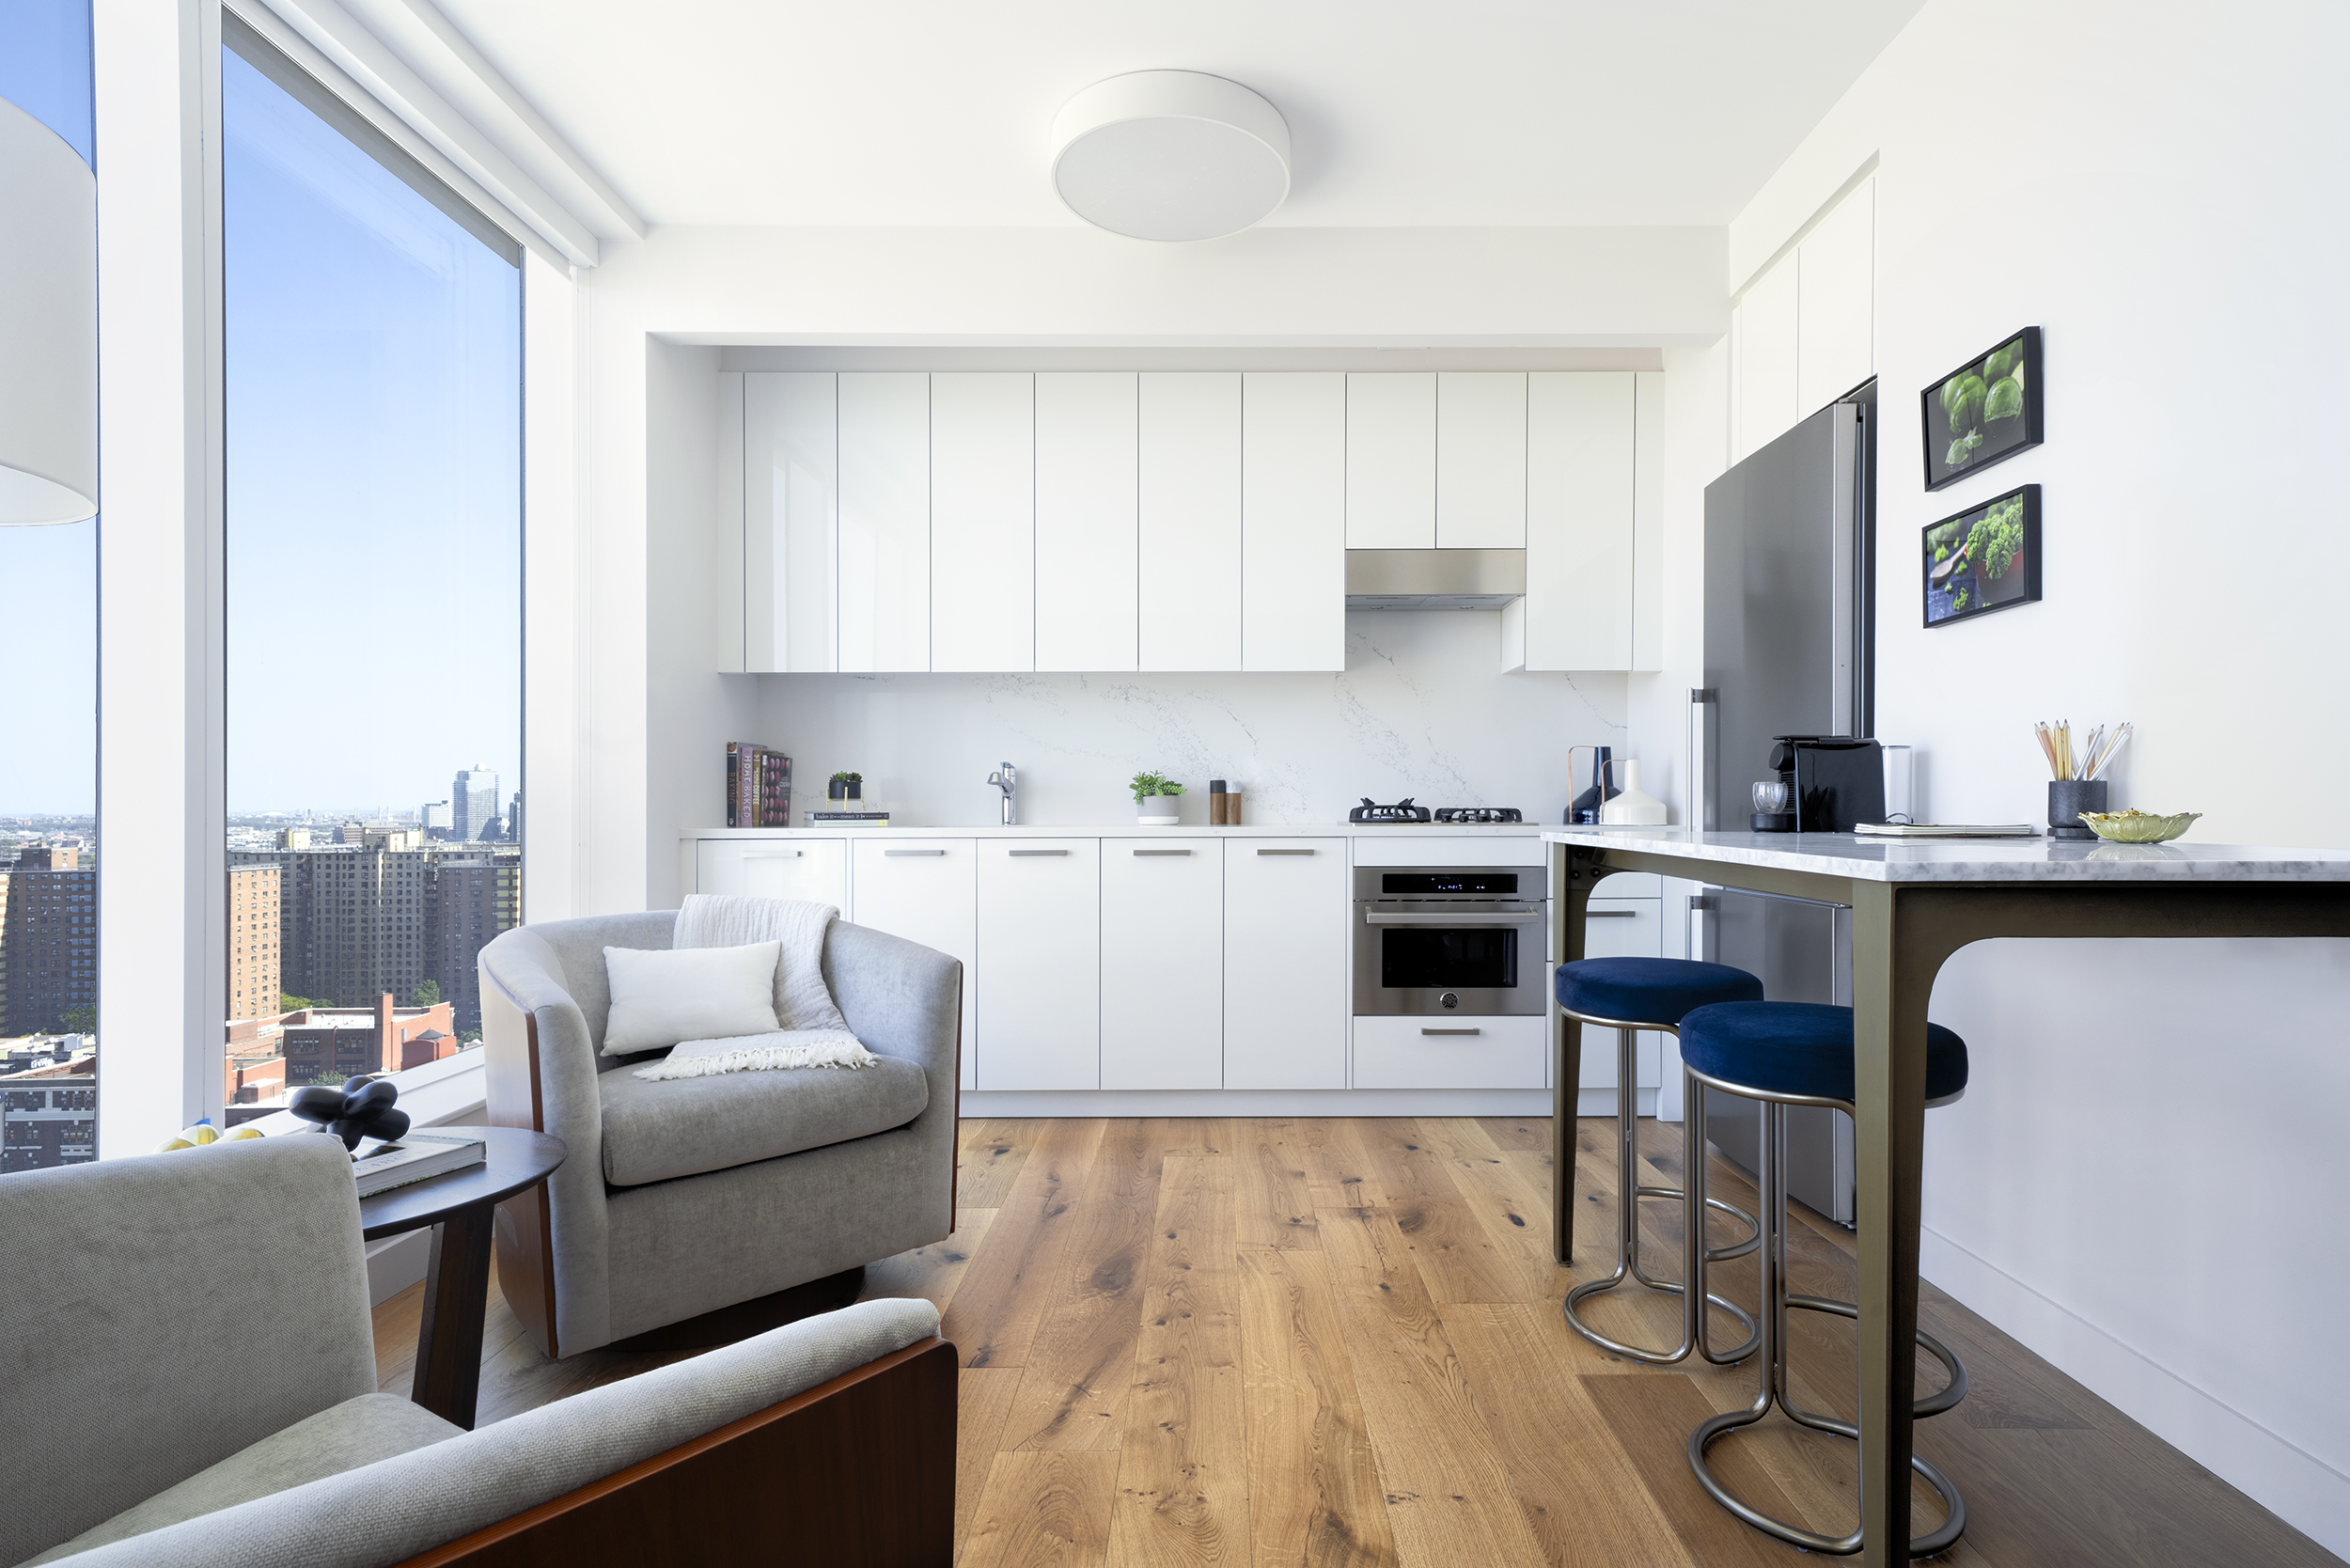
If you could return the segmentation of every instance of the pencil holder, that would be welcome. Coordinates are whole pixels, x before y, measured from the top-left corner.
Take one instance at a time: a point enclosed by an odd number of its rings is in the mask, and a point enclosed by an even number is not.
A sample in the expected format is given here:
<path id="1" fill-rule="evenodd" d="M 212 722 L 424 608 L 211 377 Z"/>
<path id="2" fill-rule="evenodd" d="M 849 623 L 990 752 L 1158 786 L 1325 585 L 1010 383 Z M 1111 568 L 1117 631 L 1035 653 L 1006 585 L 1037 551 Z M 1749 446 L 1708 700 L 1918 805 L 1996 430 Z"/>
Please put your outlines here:
<path id="1" fill-rule="evenodd" d="M 2047 822 L 2049 838 L 2059 839 L 2092 839 L 2096 835 L 2078 820 L 2083 812 L 2098 813 L 2107 810 L 2108 781 L 2104 779 L 2088 780 L 2051 780 L 2048 786 Z"/>

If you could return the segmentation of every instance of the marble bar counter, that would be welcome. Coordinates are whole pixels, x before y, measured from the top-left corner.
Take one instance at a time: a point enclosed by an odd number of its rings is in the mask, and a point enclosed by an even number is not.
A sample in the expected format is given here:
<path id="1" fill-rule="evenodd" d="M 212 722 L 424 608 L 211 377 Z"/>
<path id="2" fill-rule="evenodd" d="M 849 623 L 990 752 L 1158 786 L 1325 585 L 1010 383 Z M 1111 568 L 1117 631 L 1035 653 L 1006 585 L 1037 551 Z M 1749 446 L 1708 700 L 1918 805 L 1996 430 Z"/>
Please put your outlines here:
<path id="1" fill-rule="evenodd" d="M 1378 838 L 1436 836 L 1470 839 L 1511 838 L 1530 840 L 1545 833 L 1542 823 L 1472 824 L 1372 824 L 1339 823 L 1147 825 L 1131 821 L 1094 823 L 918 825 L 863 826 L 843 823 L 809 824 L 788 828 L 682 828 L 680 839 L 874 837 L 979 839 L 1031 837 L 1048 839 L 1089 839 L 1143 837 Z"/>
<path id="2" fill-rule="evenodd" d="M 1674 874 L 1700 877 L 1702 864 L 1817 874 L 1881 883 L 2350 881 L 2350 850 L 2188 843 L 2142 844 L 2065 841 L 2042 839 L 1891 839 L 1856 835 L 1694 831 L 1663 827 L 1549 828 L 1541 834 L 1551 844 L 1677 856 L 1697 865 Z"/>

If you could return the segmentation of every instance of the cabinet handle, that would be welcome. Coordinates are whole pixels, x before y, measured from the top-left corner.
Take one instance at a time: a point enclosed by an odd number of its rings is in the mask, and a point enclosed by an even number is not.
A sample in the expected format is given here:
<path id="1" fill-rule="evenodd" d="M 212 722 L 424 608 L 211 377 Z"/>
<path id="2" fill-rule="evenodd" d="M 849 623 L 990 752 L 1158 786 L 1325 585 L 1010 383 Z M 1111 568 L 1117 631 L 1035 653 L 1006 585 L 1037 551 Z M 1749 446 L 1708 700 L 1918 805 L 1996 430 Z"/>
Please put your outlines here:
<path id="1" fill-rule="evenodd" d="M 1637 918 L 1639 912 L 1627 910 L 1587 910 L 1585 916 L 1586 919 Z"/>
<path id="2" fill-rule="evenodd" d="M 1032 856 L 1067 856 L 1071 852 L 1066 849 L 1012 849 L 1008 851 L 1008 855 L 1014 857 Z"/>
<path id="3" fill-rule="evenodd" d="M 947 853 L 944 849 L 934 848 L 931 849 L 886 849 L 883 852 L 885 857 L 926 856 L 944 856 Z"/>
<path id="4" fill-rule="evenodd" d="M 1420 1031 L 1423 1036 L 1475 1036 L 1480 1034 L 1480 1029 L 1477 1027 L 1423 1027 Z"/>
<path id="5" fill-rule="evenodd" d="M 771 852 L 743 855 L 742 858 L 747 860 L 779 859 L 803 857 L 804 852 L 796 849 L 783 852 Z"/>
<path id="6" fill-rule="evenodd" d="M 1261 856 L 1295 855 L 1313 855 L 1318 852 L 1311 848 L 1258 848 L 1255 853 Z"/>
<path id="7" fill-rule="evenodd" d="M 1139 857 L 1148 856 L 1187 856 L 1193 854 L 1192 850 L 1187 848 L 1167 849 L 1137 849 L 1132 851 L 1133 855 Z"/>

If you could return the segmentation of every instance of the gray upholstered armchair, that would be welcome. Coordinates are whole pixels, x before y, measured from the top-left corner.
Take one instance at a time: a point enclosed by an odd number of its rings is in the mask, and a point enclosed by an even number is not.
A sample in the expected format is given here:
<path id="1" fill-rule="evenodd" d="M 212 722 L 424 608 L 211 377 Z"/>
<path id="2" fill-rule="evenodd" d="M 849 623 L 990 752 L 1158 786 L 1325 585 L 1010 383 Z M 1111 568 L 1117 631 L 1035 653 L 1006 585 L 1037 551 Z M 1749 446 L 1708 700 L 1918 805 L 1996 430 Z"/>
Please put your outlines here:
<path id="1" fill-rule="evenodd" d="M 8 1325 L 9 1482 L 0 1489 L 0 1564 L 70 1562 L 81 1568 L 525 1568 L 525 1564 L 626 1562 L 637 1568 L 745 1562 L 878 1567 L 947 1562 L 953 1531 L 956 1357 L 927 1301 L 878 1300 L 821 1315 L 466 1433 L 396 1394 L 379 1393 L 356 1190 L 337 1139 L 290 1136 L 0 1177 L 0 1322 Z"/>
<path id="2" fill-rule="evenodd" d="M 670 948 L 673 910 L 540 923 L 506 932 L 480 953 L 489 1121 L 549 1132 L 566 1140 L 569 1158 L 543 1188 L 502 1207 L 496 1231 L 500 1288 L 542 1351 L 563 1357 L 832 1275 L 943 1238 L 952 1230 L 962 965 L 948 955 L 870 929 L 836 921 L 824 941 L 823 973 L 852 1030 L 882 1061 L 868 1069 L 736 1073 L 648 1083 L 624 1069 L 642 1060 L 600 1055 L 609 1004 L 603 948 Z"/>

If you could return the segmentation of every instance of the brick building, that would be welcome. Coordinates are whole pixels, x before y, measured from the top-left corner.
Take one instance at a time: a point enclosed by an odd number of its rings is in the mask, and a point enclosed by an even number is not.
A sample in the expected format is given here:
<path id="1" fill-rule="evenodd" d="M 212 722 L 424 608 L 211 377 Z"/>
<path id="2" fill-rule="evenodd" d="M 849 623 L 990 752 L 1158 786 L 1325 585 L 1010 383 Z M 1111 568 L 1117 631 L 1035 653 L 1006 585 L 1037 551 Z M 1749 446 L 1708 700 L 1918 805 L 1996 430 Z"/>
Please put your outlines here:
<path id="1" fill-rule="evenodd" d="M 96 870 L 80 867 L 78 849 L 37 844 L 21 849 L 14 864 L 0 871 L 7 887 L 0 897 L 0 971 L 6 971 L 5 1027 L 9 1033 L 55 1032 L 63 1027 L 70 1011 L 95 1005 L 96 952 Z"/>
<path id="2" fill-rule="evenodd" d="M 371 1008 L 314 1008 L 288 1014 L 279 1022 L 278 1043 L 283 1058 L 282 1087 L 289 1090 L 317 1083 L 337 1084 L 361 1074 L 397 1071 L 457 1053 L 458 1047 L 451 1007 L 446 1002 L 423 1008 L 398 1008 L 387 993 Z M 239 1042 L 230 1042 L 230 1061 L 245 1060 L 250 1069 L 262 1063 L 238 1056 Z"/>
<path id="3" fill-rule="evenodd" d="M 480 949 L 502 932 L 520 923 L 521 869 L 519 853 L 443 861 L 439 869 L 440 949 L 438 959 L 443 997 L 453 1005 L 458 1030 L 477 1033 L 481 1026 L 478 959 Z"/>
<path id="4" fill-rule="evenodd" d="M 95 1160 L 97 1103 L 96 1055 L 86 1037 L 67 1037 L 61 1041 L 35 1043 L 61 1046 L 70 1041 L 80 1053 L 46 1066 L 32 1066 L 0 1075 L 0 1175 Z M 11 1061 L 22 1059 L 21 1052 L 10 1050 Z"/>
<path id="5" fill-rule="evenodd" d="M 281 870 L 278 866 L 255 864 L 231 867 L 229 875 L 228 985 L 228 1016 L 232 1019 L 254 1019 L 275 1015 L 281 1011 L 280 927 Z"/>

